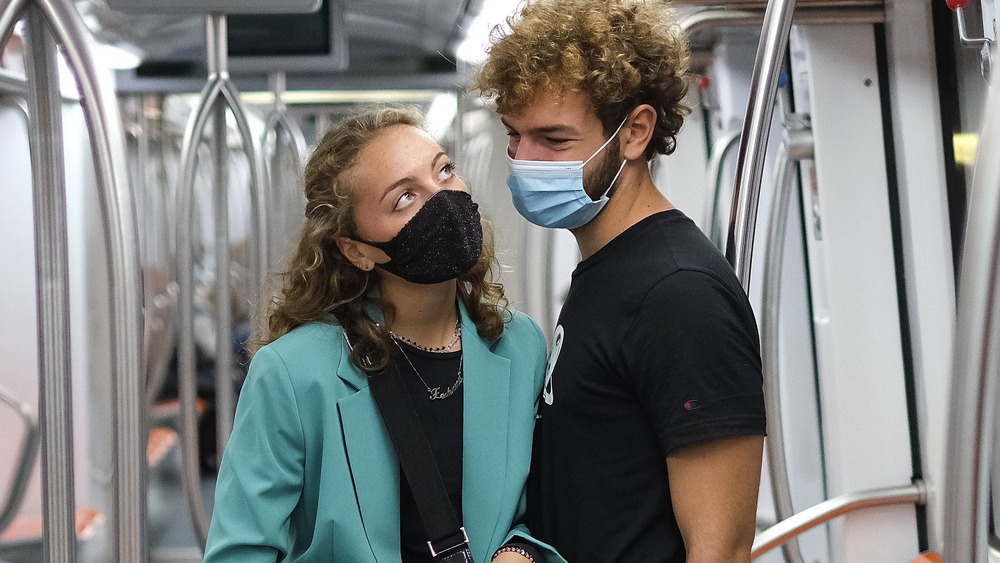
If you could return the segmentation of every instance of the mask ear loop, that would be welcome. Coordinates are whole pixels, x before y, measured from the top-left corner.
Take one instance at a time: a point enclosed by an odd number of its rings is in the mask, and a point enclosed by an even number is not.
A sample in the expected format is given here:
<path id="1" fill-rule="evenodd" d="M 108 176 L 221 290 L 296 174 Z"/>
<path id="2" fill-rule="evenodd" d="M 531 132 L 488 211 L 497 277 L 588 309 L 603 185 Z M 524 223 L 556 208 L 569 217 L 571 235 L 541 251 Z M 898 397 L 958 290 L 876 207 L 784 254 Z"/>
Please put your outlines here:
<path id="1" fill-rule="evenodd" d="M 596 152 L 583 162 L 583 166 L 582 164 L 580 169 L 588 163 L 605 149 L 609 145 L 612 140 L 616 138 L 618 134 L 628 119 L 628 115 L 619 126 L 613 134 L 598 148 Z"/>
<path id="2" fill-rule="evenodd" d="M 615 185 L 627 162 L 627 159 L 623 159 L 623 161 L 618 171 L 613 179 L 610 183 L 607 189 L 602 196 L 602 199 L 607 197 L 608 199 L 610 193 Z"/>

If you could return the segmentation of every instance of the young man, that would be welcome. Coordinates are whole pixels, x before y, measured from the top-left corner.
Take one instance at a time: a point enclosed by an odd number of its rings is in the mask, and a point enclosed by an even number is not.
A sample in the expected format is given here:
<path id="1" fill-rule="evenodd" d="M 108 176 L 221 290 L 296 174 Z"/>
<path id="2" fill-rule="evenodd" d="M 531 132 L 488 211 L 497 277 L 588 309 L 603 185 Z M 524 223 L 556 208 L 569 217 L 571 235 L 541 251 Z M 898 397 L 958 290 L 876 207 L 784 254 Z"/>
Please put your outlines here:
<path id="1" fill-rule="evenodd" d="M 477 87 L 495 103 L 509 134 L 510 186 L 515 206 L 529 221 L 546 227 L 571 229 L 583 254 L 554 334 L 536 436 L 528 509 L 532 531 L 574 563 L 750 562 L 765 424 L 758 338 L 752 310 L 729 264 L 693 224 L 663 196 L 652 181 L 647 162 L 657 154 L 670 154 L 686 112 L 688 50 L 671 8 L 655 0 L 536 0 L 527 4 L 505 32 L 496 32 L 488 60 L 477 77 Z"/>

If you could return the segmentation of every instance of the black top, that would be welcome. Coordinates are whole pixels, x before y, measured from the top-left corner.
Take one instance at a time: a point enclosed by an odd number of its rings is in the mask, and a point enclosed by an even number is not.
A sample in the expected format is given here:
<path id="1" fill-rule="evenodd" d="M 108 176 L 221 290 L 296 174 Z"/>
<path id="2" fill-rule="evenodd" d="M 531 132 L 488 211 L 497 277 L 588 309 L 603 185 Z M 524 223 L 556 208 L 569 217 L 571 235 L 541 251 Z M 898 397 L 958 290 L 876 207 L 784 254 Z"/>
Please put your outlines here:
<path id="1" fill-rule="evenodd" d="M 432 388 L 440 386 L 442 391 L 451 387 L 457 379 L 460 364 L 461 352 L 433 353 L 421 350 L 399 341 L 405 356 L 393 345 L 393 360 L 398 367 L 431 447 L 455 514 L 461 521 L 462 507 L 463 395 L 461 386 L 447 399 L 430 400 L 428 391 L 420 377 Z M 427 545 L 428 538 L 421 520 L 408 482 L 401 471 L 400 476 L 400 498 L 401 554 L 403 563 L 434 563 Z"/>
<path id="2" fill-rule="evenodd" d="M 536 433 L 528 502 L 530 527 L 537 538 L 554 546 L 568 561 L 670 563 L 685 561 L 683 542 L 671 506 L 665 458 L 674 448 L 721 436 L 765 434 L 761 365 L 757 328 L 748 300 L 729 264 L 691 220 L 675 209 L 643 219 L 578 265 L 554 335 Z"/>
<path id="3" fill-rule="evenodd" d="M 442 393 L 453 386 L 457 379 L 460 365 L 461 351 L 442 353 L 427 352 L 398 341 L 403 353 L 395 345 L 391 345 L 392 359 L 397 365 L 432 450 L 456 517 L 462 521 L 462 474 L 464 385 L 459 386 L 452 395 L 445 399 L 431 400 L 426 386 L 439 387 Z M 408 482 L 400 471 L 400 523 L 401 555 L 403 563 L 434 563 L 427 545 L 428 538 Z M 542 561 L 541 554 L 533 545 L 512 540 L 508 545 L 517 545 L 532 554 L 538 562 Z"/>

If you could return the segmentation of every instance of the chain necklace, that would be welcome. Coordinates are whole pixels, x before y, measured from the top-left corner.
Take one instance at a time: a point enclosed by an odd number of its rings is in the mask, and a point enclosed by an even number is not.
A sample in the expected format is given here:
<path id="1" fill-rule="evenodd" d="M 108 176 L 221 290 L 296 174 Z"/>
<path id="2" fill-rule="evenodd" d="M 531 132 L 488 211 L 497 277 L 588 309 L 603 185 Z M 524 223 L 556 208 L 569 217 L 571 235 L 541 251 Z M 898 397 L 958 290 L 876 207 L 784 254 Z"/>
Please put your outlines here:
<path id="1" fill-rule="evenodd" d="M 461 327 L 459 318 L 456 322 L 452 339 L 447 343 L 441 346 L 435 347 L 428 347 L 421 345 L 410 339 L 397 334 L 391 330 L 388 331 L 389 335 L 394 339 L 405 343 L 419 350 L 432 353 L 439 353 L 450 352 L 453 347 L 458 341 L 461 336 Z"/>
<path id="2" fill-rule="evenodd" d="M 438 400 L 445 399 L 454 394 L 456 390 L 460 387 L 463 381 L 463 369 L 464 353 L 460 358 L 458 372 L 456 381 L 448 388 L 443 393 L 440 386 L 432 388 L 428 385 L 400 345 L 398 341 L 393 338 L 393 341 L 405 359 L 427 390 L 429 395 L 429 400 Z"/>

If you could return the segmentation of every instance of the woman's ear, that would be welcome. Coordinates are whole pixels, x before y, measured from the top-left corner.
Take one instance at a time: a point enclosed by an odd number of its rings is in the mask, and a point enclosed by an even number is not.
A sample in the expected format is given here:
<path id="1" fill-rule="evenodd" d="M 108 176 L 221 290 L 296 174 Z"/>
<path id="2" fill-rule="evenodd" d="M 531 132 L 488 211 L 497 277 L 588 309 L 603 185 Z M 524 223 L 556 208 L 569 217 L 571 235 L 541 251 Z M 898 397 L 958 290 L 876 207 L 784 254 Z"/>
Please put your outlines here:
<path id="1" fill-rule="evenodd" d="M 369 246 L 365 244 L 347 237 L 337 237 L 336 242 L 342 254 L 353 264 L 360 269 L 366 271 L 370 271 L 374 266 L 374 262 L 368 255 Z"/>
<path id="2" fill-rule="evenodd" d="M 643 104 L 636 107 L 630 114 L 625 125 L 622 130 L 620 150 L 623 158 L 634 160 L 643 158 L 654 131 L 657 118 L 656 110 L 650 104 Z"/>

